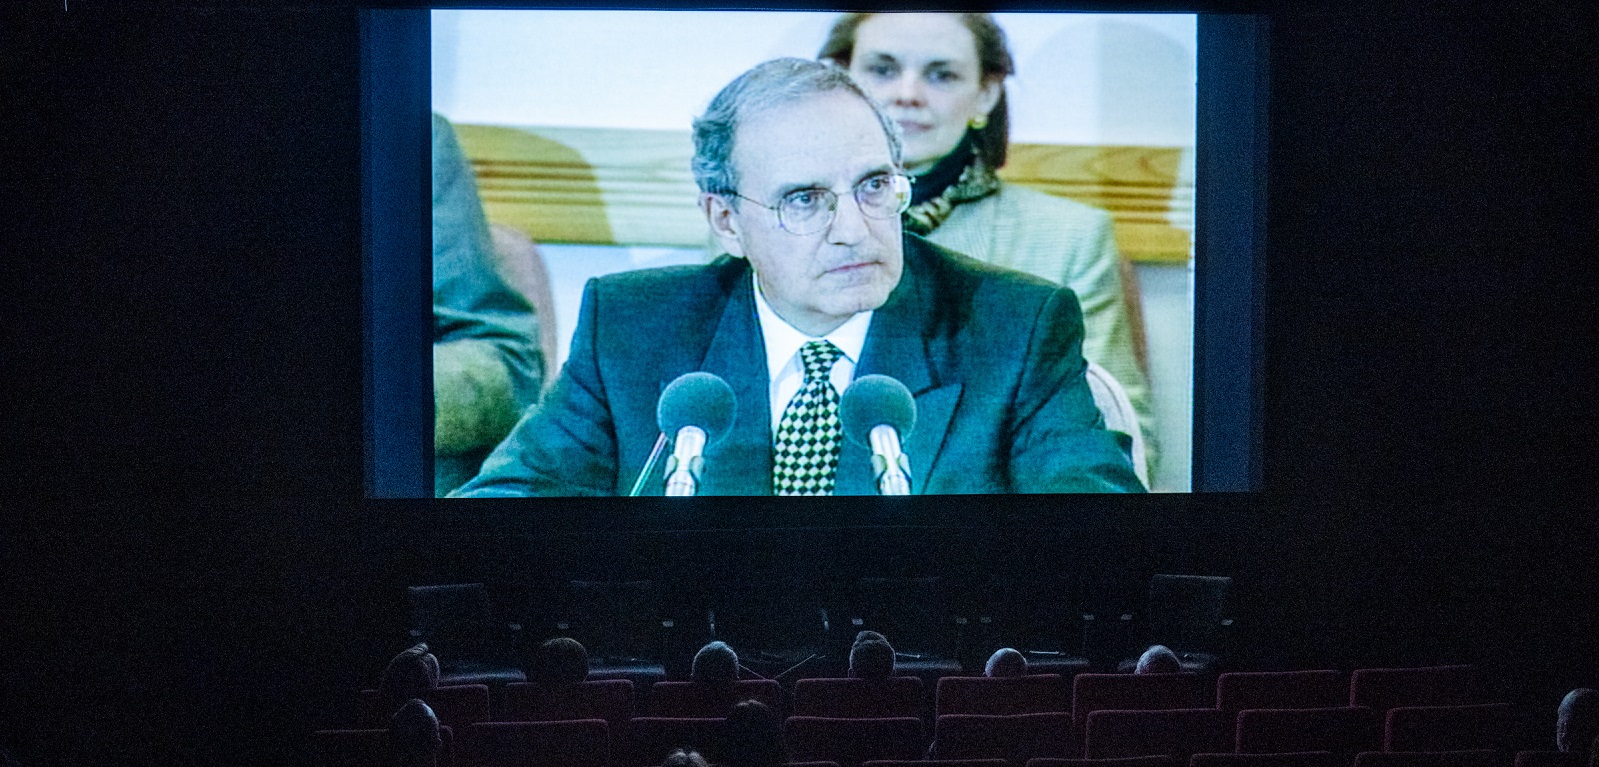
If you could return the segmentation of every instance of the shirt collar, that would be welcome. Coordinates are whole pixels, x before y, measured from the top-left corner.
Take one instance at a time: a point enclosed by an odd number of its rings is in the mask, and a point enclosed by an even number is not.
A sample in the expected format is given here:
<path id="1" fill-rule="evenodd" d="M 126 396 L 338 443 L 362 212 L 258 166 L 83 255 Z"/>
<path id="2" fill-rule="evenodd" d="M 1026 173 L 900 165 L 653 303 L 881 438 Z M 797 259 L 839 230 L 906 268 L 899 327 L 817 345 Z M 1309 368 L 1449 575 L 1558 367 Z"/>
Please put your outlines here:
<path id="1" fill-rule="evenodd" d="M 765 299 L 757 279 L 752 279 L 757 313 L 765 345 L 769 371 L 769 380 L 776 381 L 784 368 L 805 343 L 817 339 L 795 328 L 777 314 Z M 852 364 L 858 364 L 873 311 L 856 313 L 843 324 L 821 338 L 838 347 Z"/>

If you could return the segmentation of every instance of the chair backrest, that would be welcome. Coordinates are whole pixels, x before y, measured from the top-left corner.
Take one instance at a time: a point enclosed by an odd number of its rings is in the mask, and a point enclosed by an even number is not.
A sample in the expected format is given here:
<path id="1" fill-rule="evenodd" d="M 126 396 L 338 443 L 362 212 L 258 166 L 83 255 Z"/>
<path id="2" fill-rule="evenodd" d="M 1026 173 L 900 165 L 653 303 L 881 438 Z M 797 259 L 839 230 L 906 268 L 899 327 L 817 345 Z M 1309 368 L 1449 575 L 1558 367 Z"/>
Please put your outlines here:
<path id="1" fill-rule="evenodd" d="M 863 763 L 862 767 L 1011 767 L 1004 759 L 929 759 L 925 760 L 874 760 Z"/>
<path id="2" fill-rule="evenodd" d="M 649 706 L 651 715 L 659 717 L 725 717 L 733 704 L 750 699 L 759 700 L 780 716 L 784 713 L 782 687 L 777 681 L 765 679 L 737 680 L 732 686 L 709 685 L 686 681 L 668 681 L 655 683 L 649 690 Z"/>
<path id="3" fill-rule="evenodd" d="M 1188 767 L 1348 767 L 1350 761 L 1348 757 L 1325 751 L 1261 754 L 1217 753 L 1211 754 L 1204 753 L 1195 754 L 1191 757 Z"/>
<path id="4" fill-rule="evenodd" d="M 1381 717 L 1369 708 L 1348 706 L 1307 709 L 1247 709 L 1237 713 L 1235 750 L 1240 753 L 1262 754 L 1317 751 L 1330 751 L 1347 757 L 1359 752 L 1378 749 L 1381 739 Z"/>
<path id="5" fill-rule="evenodd" d="M 462 749 L 468 763 L 482 767 L 519 767 L 530 764 L 557 764 L 566 767 L 606 767 L 610 759 L 609 727 L 602 719 L 542 722 L 489 722 L 476 724 L 467 730 Z"/>
<path id="6" fill-rule="evenodd" d="M 1084 757 L 1094 758 L 1157 755 L 1168 755 L 1185 764 L 1194 753 L 1226 753 L 1232 750 L 1234 735 L 1232 714 L 1212 708 L 1151 711 L 1103 710 L 1089 714 L 1084 735 Z"/>
<path id="7" fill-rule="evenodd" d="M 919 677 L 897 676 L 875 680 L 844 678 L 801 679 L 795 683 L 793 712 L 797 716 L 835 718 L 874 718 L 917 717 L 921 716 L 925 686 Z"/>
<path id="8" fill-rule="evenodd" d="M 1220 674 L 1217 679 L 1216 707 L 1223 710 L 1311 708 L 1328 708 L 1346 706 L 1349 682 L 1343 673 L 1335 670 L 1315 670 L 1310 671 L 1262 672 L 1230 672 Z"/>
<path id="9" fill-rule="evenodd" d="M 1382 714 L 1395 707 L 1409 706 L 1465 705 L 1491 702 L 1481 698 L 1476 669 L 1473 665 L 1449 665 L 1431 667 L 1358 669 L 1352 672 L 1349 704 L 1369 707 Z"/>
<path id="10" fill-rule="evenodd" d="M 644 765 L 659 765 L 674 749 L 683 748 L 710 754 L 714 752 L 726 719 L 719 717 L 687 718 L 667 717 L 636 717 L 628 723 L 628 739 L 630 743 L 628 761 L 618 763 L 638 767 Z"/>
<path id="11" fill-rule="evenodd" d="M 784 739 L 789 758 L 797 761 L 824 760 L 837 762 L 841 767 L 858 767 L 868 760 L 914 760 L 922 756 L 924 747 L 921 719 L 910 717 L 853 719 L 799 716 L 791 716 L 784 723 Z"/>
<path id="12" fill-rule="evenodd" d="M 936 686 L 936 714 L 1010 715 L 1032 713 L 1069 712 L 1070 706 L 1063 681 L 1058 674 L 1039 674 L 1017 677 L 941 677 Z"/>
<path id="13" fill-rule="evenodd" d="M 1509 755 L 1502 751 L 1490 750 L 1467 750 L 1439 752 L 1364 752 L 1357 754 L 1353 767 L 1505 767 L 1510 764 Z"/>
<path id="14" fill-rule="evenodd" d="M 474 723 L 491 720 L 489 688 L 485 685 L 448 685 L 425 691 L 420 697 L 433 710 L 441 725 L 464 728 Z M 359 692 L 358 719 L 363 726 L 375 728 L 387 727 L 393 712 L 382 712 L 377 689 L 366 689 Z"/>
<path id="15" fill-rule="evenodd" d="M 1206 651 L 1217 647 L 1222 620 L 1225 616 L 1227 595 L 1231 585 L 1231 577 L 1188 575 L 1158 574 L 1151 577 L 1147 621 L 1152 639 L 1180 651 Z"/>
<path id="16" fill-rule="evenodd" d="M 1202 676 L 1192 673 L 1173 673 L 1169 674 L 1079 674 L 1074 678 L 1072 708 L 1074 726 L 1081 732 L 1091 712 L 1102 710 L 1160 710 L 1206 708 L 1212 705 L 1212 699 L 1207 693 Z"/>
<path id="17" fill-rule="evenodd" d="M 1516 752 L 1515 757 L 1514 767 L 1589 767 L 1589 756 L 1586 752 L 1575 751 L 1569 752 L 1534 750 Z"/>
<path id="18" fill-rule="evenodd" d="M 1035 758 L 1027 761 L 1026 767 L 1182 767 L 1171 757 L 1163 755 L 1111 758 L 1098 759 L 1078 758 L 1059 759 L 1055 758 Z"/>
<path id="19" fill-rule="evenodd" d="M 1387 711 L 1382 750 L 1389 751 L 1444 751 L 1489 749 L 1508 750 L 1513 747 L 1514 709 L 1510 704 L 1488 704 L 1484 705 L 1399 707 Z"/>
<path id="20" fill-rule="evenodd" d="M 495 718 L 501 721 L 552 721 L 594 719 L 604 720 L 618 733 L 624 728 L 633 713 L 634 687 L 630 680 L 619 679 L 585 681 L 567 688 L 547 690 L 536 683 L 512 683 L 505 686 L 503 710 Z"/>
<path id="21" fill-rule="evenodd" d="M 1137 414 L 1122 384 L 1107 370 L 1094 361 L 1088 361 L 1086 375 L 1092 397 L 1103 417 L 1107 429 L 1127 434 L 1131 441 L 1128 453 L 1137 476 L 1146 488 L 1150 487 L 1147 462 L 1147 445 Z"/>
<path id="22" fill-rule="evenodd" d="M 1011 765 L 1023 765 L 1031 758 L 1071 758 L 1082 752 L 1073 734 L 1069 715 L 1064 713 L 1034 713 L 1009 716 L 996 716 L 953 714 L 937 717 L 935 727 L 935 755 L 941 759 L 1003 759 Z"/>

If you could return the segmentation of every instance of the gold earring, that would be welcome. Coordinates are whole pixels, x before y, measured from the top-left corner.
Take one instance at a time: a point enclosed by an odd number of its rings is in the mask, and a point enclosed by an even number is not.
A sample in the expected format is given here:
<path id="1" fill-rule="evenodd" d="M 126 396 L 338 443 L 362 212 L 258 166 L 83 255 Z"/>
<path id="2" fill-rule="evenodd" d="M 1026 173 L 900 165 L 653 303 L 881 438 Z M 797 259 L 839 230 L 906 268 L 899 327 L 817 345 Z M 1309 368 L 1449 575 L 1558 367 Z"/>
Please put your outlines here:
<path id="1" fill-rule="evenodd" d="M 980 131 L 987 127 L 988 120 L 986 115 L 981 115 L 969 121 L 969 125 L 971 129 Z"/>

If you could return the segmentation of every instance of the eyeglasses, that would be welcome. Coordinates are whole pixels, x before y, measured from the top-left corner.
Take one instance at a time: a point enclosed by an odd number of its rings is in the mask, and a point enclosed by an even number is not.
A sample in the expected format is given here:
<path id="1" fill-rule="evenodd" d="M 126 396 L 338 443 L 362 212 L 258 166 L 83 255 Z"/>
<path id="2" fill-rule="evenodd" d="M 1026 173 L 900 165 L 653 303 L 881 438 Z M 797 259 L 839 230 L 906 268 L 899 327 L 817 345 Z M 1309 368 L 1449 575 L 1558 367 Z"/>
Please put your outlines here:
<path id="1" fill-rule="evenodd" d="M 828 228 L 835 219 L 838 205 L 838 195 L 830 189 L 802 189 L 785 194 L 775 207 L 734 192 L 730 194 L 759 206 L 776 212 L 780 227 L 790 234 L 803 236 L 818 233 Z M 864 178 L 852 188 L 852 194 L 865 217 L 882 220 L 895 218 L 908 209 L 911 199 L 911 178 L 901 173 L 882 173 Z"/>

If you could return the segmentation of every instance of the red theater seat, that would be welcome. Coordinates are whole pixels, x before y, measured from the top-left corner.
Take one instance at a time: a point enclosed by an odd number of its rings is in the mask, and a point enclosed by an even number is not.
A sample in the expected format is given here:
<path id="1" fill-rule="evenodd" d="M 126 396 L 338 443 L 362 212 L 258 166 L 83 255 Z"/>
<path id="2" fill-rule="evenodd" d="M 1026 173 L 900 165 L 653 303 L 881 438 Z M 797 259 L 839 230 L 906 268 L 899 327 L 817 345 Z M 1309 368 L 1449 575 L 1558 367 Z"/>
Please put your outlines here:
<path id="1" fill-rule="evenodd" d="M 936 715 L 962 714 L 999 716 L 1036 713 L 1069 712 L 1070 708 L 1062 678 L 1054 673 L 1024 676 L 996 678 L 980 677 L 943 677 L 936 684 Z"/>
<path id="2" fill-rule="evenodd" d="M 924 748 L 921 719 L 911 717 L 883 718 L 837 718 L 794 716 L 785 720 L 784 737 L 790 760 L 833 760 L 843 767 L 858 767 L 868 760 L 914 760 L 922 757 Z"/>
<path id="3" fill-rule="evenodd" d="M 1279 672 L 1233 672 L 1220 674 L 1217 680 L 1216 707 L 1225 710 L 1311 708 L 1329 708 L 1347 706 L 1349 684 L 1344 673 L 1332 670 Z"/>
<path id="4" fill-rule="evenodd" d="M 1381 742 L 1381 719 L 1377 713 L 1367 707 L 1342 707 L 1295 709 L 1247 709 L 1237 713 L 1235 750 L 1239 753 L 1252 754 L 1329 751 L 1348 757 L 1363 751 L 1377 750 Z"/>
<path id="5" fill-rule="evenodd" d="M 722 717 L 704 718 L 642 717 L 630 720 L 628 727 L 628 739 L 630 743 L 628 765 L 659 765 L 674 749 L 681 748 L 695 750 L 705 754 L 713 749 L 716 744 L 725 721 Z"/>
<path id="6" fill-rule="evenodd" d="M 1509 750 L 1512 744 L 1513 708 L 1508 704 L 1399 707 L 1387 712 L 1383 750 L 1398 752 L 1428 752 L 1489 749 Z"/>
<path id="7" fill-rule="evenodd" d="M 1012 765 L 1023 765 L 1031 758 L 1071 758 L 1082 752 L 1073 734 L 1069 715 L 1062 713 L 1036 713 L 1007 716 L 994 716 L 954 714 L 937 717 L 935 729 L 935 756 L 941 759 L 1002 759 Z"/>
<path id="8" fill-rule="evenodd" d="M 878 680 L 846 678 L 827 678 L 803 679 L 796 682 L 794 689 L 794 708 L 794 716 L 837 718 L 875 718 L 920 717 L 923 710 L 925 686 L 919 677 L 897 676 Z"/>
<path id="9" fill-rule="evenodd" d="M 587 719 L 605 720 L 614 732 L 622 732 L 632 715 L 634 688 L 631 680 L 611 679 L 582 682 L 569 688 L 547 692 L 536 683 L 514 683 L 506 685 L 504 710 L 495 718 L 500 721 L 557 721 Z"/>
<path id="10" fill-rule="evenodd" d="M 1406 668 L 1358 669 L 1351 676 L 1349 705 L 1366 706 L 1382 714 L 1395 707 L 1412 706 L 1467 705 L 1489 702 L 1480 697 L 1476 667 L 1469 665 Z"/>
<path id="11" fill-rule="evenodd" d="M 1467 750 L 1442 752 L 1363 752 L 1356 756 L 1354 767 L 1506 767 L 1512 763 L 1507 753 L 1493 750 Z"/>
<path id="12" fill-rule="evenodd" d="M 1211 708 L 1214 699 L 1207 695 L 1203 679 L 1196 673 L 1174 673 L 1170 674 L 1079 674 L 1074 678 L 1072 708 L 1074 726 L 1081 732 L 1086 725 L 1087 718 L 1092 712 L 1104 710 L 1158 710 Z"/>
<path id="13" fill-rule="evenodd" d="M 1189 767 L 1348 767 L 1350 760 L 1346 757 L 1326 751 L 1259 754 L 1216 753 L 1193 754 L 1189 762 Z"/>
<path id="14" fill-rule="evenodd" d="M 1515 754 L 1514 767 L 1587 767 L 1589 763 L 1588 754 L 1581 752 L 1568 752 L 1532 750 L 1530 751 L 1520 751 Z"/>
<path id="15" fill-rule="evenodd" d="M 1010 767 L 1004 759 L 932 759 L 930 760 L 877 760 L 866 762 L 861 767 Z"/>
<path id="16" fill-rule="evenodd" d="M 684 718 L 725 717 L 733 704 L 750 699 L 759 700 L 780 716 L 784 713 L 782 688 L 776 680 L 758 679 L 737 681 L 731 687 L 707 685 L 688 681 L 658 682 L 649 689 L 649 707 L 651 716 Z"/>
<path id="17" fill-rule="evenodd" d="M 1226 753 L 1232 750 L 1234 738 L 1233 715 L 1229 713 L 1212 708 L 1152 711 L 1101 710 L 1089 714 L 1084 739 L 1084 756 L 1091 758 L 1168 755 L 1184 765 L 1194 753 Z"/>
<path id="18" fill-rule="evenodd" d="M 420 698 L 433 710 L 441 725 L 462 728 L 491 719 L 489 689 L 485 684 L 441 686 L 424 692 Z M 380 711 L 376 690 L 363 690 L 360 694 L 359 710 L 361 724 L 375 728 L 386 728 L 393 713 Z"/>
<path id="19" fill-rule="evenodd" d="M 477 724 L 468 729 L 461 749 L 467 763 L 476 767 L 522 767 L 526 765 L 561 765 L 565 767 L 607 767 L 610 758 L 609 727 L 602 719 L 583 720 L 539 722 L 491 722 Z"/>
<path id="20" fill-rule="evenodd" d="M 1028 760 L 1025 767 L 1180 767 L 1172 757 L 1162 755 L 1152 756 L 1094 759 L 1080 758 L 1061 759 L 1051 758 L 1037 758 Z"/>

